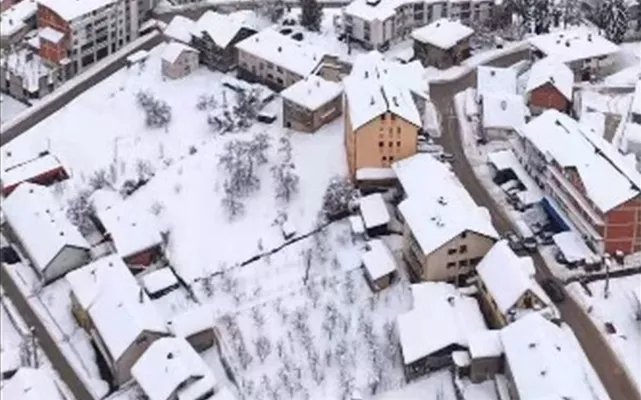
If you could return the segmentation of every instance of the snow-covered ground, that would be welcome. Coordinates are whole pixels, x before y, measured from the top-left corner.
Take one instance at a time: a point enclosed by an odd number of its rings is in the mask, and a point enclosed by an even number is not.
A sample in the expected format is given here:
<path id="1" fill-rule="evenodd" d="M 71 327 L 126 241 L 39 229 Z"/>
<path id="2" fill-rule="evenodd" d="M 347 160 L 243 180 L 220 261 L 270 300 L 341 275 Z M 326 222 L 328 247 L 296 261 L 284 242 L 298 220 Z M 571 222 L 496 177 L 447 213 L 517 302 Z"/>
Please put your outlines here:
<path id="1" fill-rule="evenodd" d="M 641 344 L 641 331 L 640 327 L 641 309 L 641 299 L 635 296 L 635 291 L 641 296 L 641 275 L 637 274 L 627 277 L 610 279 L 609 295 L 605 298 L 606 288 L 606 281 L 602 280 L 591 282 L 587 286 L 591 293 L 586 292 L 579 283 L 572 283 L 566 287 L 569 293 L 576 299 L 578 304 L 584 309 L 597 328 L 604 336 L 614 352 L 619 358 L 630 376 L 641 390 Z M 606 326 L 609 322 L 614 328 L 616 333 L 608 333 Z"/>
<path id="2" fill-rule="evenodd" d="M 17 115 L 24 110 L 28 108 L 27 105 L 19 101 L 8 95 L 3 93 L 4 94 L 0 94 L 0 124 L 4 124 L 10 121 Z"/>
<path id="3" fill-rule="evenodd" d="M 604 83 L 615 85 L 633 85 L 639 78 L 639 73 L 641 73 L 641 42 L 629 42 L 620 44 L 621 51 L 615 56 L 614 63 L 614 73 L 608 76 L 604 79 Z"/>

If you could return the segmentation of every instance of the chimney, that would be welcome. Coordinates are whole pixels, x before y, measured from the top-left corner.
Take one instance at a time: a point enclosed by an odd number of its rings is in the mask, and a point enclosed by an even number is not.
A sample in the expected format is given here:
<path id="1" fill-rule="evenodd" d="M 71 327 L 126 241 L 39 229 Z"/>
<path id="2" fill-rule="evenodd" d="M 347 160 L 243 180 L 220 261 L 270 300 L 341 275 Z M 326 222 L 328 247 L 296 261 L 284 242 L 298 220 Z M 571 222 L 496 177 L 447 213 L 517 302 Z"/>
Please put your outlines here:
<path id="1" fill-rule="evenodd" d="M 587 40 L 590 42 L 592 42 L 592 35 L 590 32 L 587 37 Z"/>
<path id="2" fill-rule="evenodd" d="M 491 70 L 490 73 L 491 76 L 495 76 L 496 72 L 495 70 Z"/>
<path id="3" fill-rule="evenodd" d="M 449 296 L 447 299 L 448 303 L 453 306 L 454 306 L 455 300 L 454 296 Z"/>
<path id="4" fill-rule="evenodd" d="M 566 46 L 566 47 L 570 47 L 570 41 L 568 40 L 565 42 Z"/>
<path id="5" fill-rule="evenodd" d="M 368 78 L 369 76 L 369 74 L 367 70 L 365 72 L 365 78 Z"/>
<path id="6" fill-rule="evenodd" d="M 374 105 L 375 103 L 375 101 L 372 95 L 370 102 L 370 105 Z"/>
<path id="7" fill-rule="evenodd" d="M 172 352 L 169 352 L 167 355 L 167 359 L 171 360 L 174 357 Z"/>
<path id="8" fill-rule="evenodd" d="M 142 304 L 144 300 L 144 294 L 142 286 L 139 291 L 139 303 L 141 303 Z"/>
<path id="9" fill-rule="evenodd" d="M 278 52 L 282 52 L 282 47 L 280 46 L 277 48 Z"/>

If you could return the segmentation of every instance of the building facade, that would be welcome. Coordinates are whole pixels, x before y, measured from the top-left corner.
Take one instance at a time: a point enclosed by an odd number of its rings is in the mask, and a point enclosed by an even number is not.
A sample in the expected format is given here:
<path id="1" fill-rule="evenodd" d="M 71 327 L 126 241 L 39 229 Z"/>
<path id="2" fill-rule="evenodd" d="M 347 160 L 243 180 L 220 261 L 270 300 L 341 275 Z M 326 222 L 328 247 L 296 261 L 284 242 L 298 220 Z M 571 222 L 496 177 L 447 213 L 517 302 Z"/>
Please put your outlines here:
<path id="1" fill-rule="evenodd" d="M 162 55 L 162 65 L 161 67 L 163 76 L 165 76 L 171 79 L 178 79 L 188 75 L 198 68 L 199 60 L 199 52 L 192 47 L 176 42 L 168 43 L 166 48 Z"/>
<path id="2" fill-rule="evenodd" d="M 414 29 L 442 18 L 458 20 L 467 25 L 477 24 L 487 20 L 492 16 L 494 1 L 490 0 L 448 1 L 444 0 L 436 1 L 406 0 L 391 2 L 383 0 L 355 0 L 343 9 L 344 30 L 349 39 L 358 43 L 367 49 L 374 49 L 385 50 L 392 44 L 408 38 Z"/>
<path id="3" fill-rule="evenodd" d="M 457 64 L 470 57 L 470 39 L 473 33 L 472 29 L 456 21 L 450 21 L 446 19 L 440 19 L 412 32 L 414 56 L 421 62 L 424 67 L 433 66 L 440 69 L 446 69 Z"/>
<path id="4" fill-rule="evenodd" d="M 287 128 L 291 128 L 298 131 L 307 132 L 314 132 L 322 126 L 332 121 L 340 116 L 343 112 L 342 89 L 338 83 L 327 81 L 320 77 L 316 76 L 310 76 L 285 89 L 281 94 L 283 101 L 283 126 Z"/>

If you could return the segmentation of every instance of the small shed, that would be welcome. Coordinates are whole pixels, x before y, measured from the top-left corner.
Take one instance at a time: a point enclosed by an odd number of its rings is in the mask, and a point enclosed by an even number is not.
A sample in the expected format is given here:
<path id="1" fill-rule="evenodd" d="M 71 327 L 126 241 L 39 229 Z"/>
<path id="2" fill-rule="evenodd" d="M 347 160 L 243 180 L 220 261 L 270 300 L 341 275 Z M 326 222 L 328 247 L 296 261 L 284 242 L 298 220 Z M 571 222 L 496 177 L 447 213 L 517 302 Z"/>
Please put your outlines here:
<path id="1" fill-rule="evenodd" d="M 177 42 L 169 42 L 162 53 L 162 75 L 171 79 L 178 79 L 186 76 L 198 68 L 199 60 L 198 56 L 199 51 L 185 44 Z"/>
<path id="2" fill-rule="evenodd" d="M 380 239 L 373 239 L 367 242 L 367 248 L 362 255 L 362 259 L 365 275 L 372 290 L 377 291 L 381 290 L 389 286 L 393 280 L 397 269 L 395 257 L 386 244 Z"/>
<path id="3" fill-rule="evenodd" d="M 142 285 L 145 290 L 151 299 L 157 299 L 178 288 L 180 284 L 176 276 L 168 266 L 157 270 L 146 273 L 140 277 Z"/>
<path id="4" fill-rule="evenodd" d="M 484 381 L 493 379 L 496 375 L 502 372 L 502 362 L 503 348 L 500 336 L 500 330 L 485 330 L 471 334 L 468 338 L 470 361 L 470 380 L 475 383 L 479 383 Z"/>
<path id="5" fill-rule="evenodd" d="M 214 323 L 214 316 L 211 307 L 206 305 L 202 305 L 198 307 L 190 309 L 178 315 L 167 323 L 170 331 L 177 337 L 181 337 L 186 339 L 196 351 L 201 352 L 211 347 L 215 344 Z"/>
<path id="6" fill-rule="evenodd" d="M 483 134 L 486 139 L 507 139 L 508 136 L 517 132 L 526 124 L 526 107 L 521 96 L 514 94 L 507 94 L 491 93 L 485 95 L 483 99 L 482 117 L 483 129 Z"/>
<path id="7" fill-rule="evenodd" d="M 445 69 L 458 64 L 470 56 L 470 39 L 474 32 L 470 27 L 464 25 L 459 22 L 442 18 L 415 30 L 412 33 L 414 55 L 425 67 L 429 66 L 433 66 L 441 69 Z"/>
<path id="8" fill-rule="evenodd" d="M 305 132 L 314 132 L 324 125 L 339 117 L 342 113 L 343 109 L 342 100 L 342 86 L 335 82 L 328 81 L 318 76 L 310 75 L 282 91 L 281 95 L 283 99 L 283 126 Z"/>
<path id="9" fill-rule="evenodd" d="M 391 220 L 390 214 L 387 206 L 381 193 L 374 193 L 360 198 L 359 202 L 360 212 L 363 219 L 367 234 L 372 237 L 373 237 L 387 233 L 389 224 Z"/>
<path id="10" fill-rule="evenodd" d="M 365 232 L 366 232 L 364 224 L 362 219 L 360 215 L 354 215 L 349 217 L 349 220 L 353 236 L 356 238 L 361 238 L 365 236 Z"/>

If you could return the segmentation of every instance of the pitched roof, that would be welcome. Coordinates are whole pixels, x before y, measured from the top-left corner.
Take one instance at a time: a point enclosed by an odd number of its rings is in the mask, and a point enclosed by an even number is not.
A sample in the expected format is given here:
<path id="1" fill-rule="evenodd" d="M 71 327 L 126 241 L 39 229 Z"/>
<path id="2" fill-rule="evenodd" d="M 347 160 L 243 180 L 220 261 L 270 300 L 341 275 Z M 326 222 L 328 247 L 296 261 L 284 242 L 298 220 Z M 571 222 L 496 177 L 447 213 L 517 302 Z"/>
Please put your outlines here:
<path id="1" fill-rule="evenodd" d="M 448 168 L 445 164 L 426 154 L 418 154 L 393 164 L 393 168 L 406 194 L 407 198 L 400 203 L 399 208 L 423 252 L 429 254 L 463 232 L 470 231 L 492 238 L 498 238 L 498 234 L 492 224 L 489 212 L 485 209 L 476 205 L 474 201 L 458 179 Z"/>
<path id="2" fill-rule="evenodd" d="M 458 21 L 450 20 L 445 18 L 441 18 L 413 31 L 411 35 L 414 40 L 423 43 L 430 44 L 444 50 L 447 50 L 453 47 L 458 43 L 472 36 L 474 30 Z"/>
<path id="3" fill-rule="evenodd" d="M 26 182 L 21 184 L 3 201 L 2 208 L 7 221 L 29 256 L 37 270 L 43 272 L 60 252 L 67 247 L 71 247 L 88 250 L 90 246 L 78 230 L 67 218 L 62 208 L 54 198 L 50 190 L 42 186 Z"/>
<path id="4" fill-rule="evenodd" d="M 12 35 L 27 25 L 23 22 L 35 15 L 37 11 L 37 2 L 34 0 L 23 0 L 13 5 L 2 12 L 0 20 L 0 35 L 4 36 L 8 36 Z"/>
<path id="5" fill-rule="evenodd" d="M 335 82 L 328 81 L 318 76 L 310 75 L 299 81 L 281 92 L 281 96 L 285 99 L 302 106 L 310 110 L 316 110 L 324 105 L 340 96 L 342 92 L 342 86 Z"/>
<path id="6" fill-rule="evenodd" d="M 580 347 L 572 343 L 569 338 L 571 334 L 538 314 L 531 313 L 503 328 L 501 334 L 506 360 L 509 365 L 515 388 L 519 394 L 519 398 L 523 400 L 554 399 L 588 399 L 593 398 L 593 393 L 586 379 Z"/>
<path id="7" fill-rule="evenodd" d="M 162 59 L 171 63 L 174 63 L 183 52 L 192 52 L 197 53 L 199 51 L 183 43 L 177 42 L 171 42 L 167 43 L 161 55 Z"/>
<path id="8" fill-rule="evenodd" d="M 370 22 L 375 20 L 384 21 L 394 16 L 395 14 L 395 10 L 399 3 L 399 0 L 382 0 L 378 2 L 373 2 L 369 0 L 354 0 L 347 5 L 344 9 L 345 14 L 353 16 Z"/>
<path id="9" fill-rule="evenodd" d="M 501 240 L 494 245 L 483 258 L 476 268 L 477 273 L 497 305 L 501 313 L 506 314 L 526 292 L 530 292 L 536 296 L 543 302 L 547 298 L 541 288 L 532 277 L 528 276 L 528 272 L 523 267 L 523 263 L 519 257 L 510 249 L 506 240 Z"/>
<path id="10" fill-rule="evenodd" d="M 184 338 L 165 337 L 159 339 L 152 343 L 133 366 L 131 370 L 132 375 L 150 400 L 168 400 L 175 395 L 182 400 L 198 399 L 206 393 L 213 390 L 216 381 L 211 371 L 200 356 Z"/>
<path id="11" fill-rule="evenodd" d="M 367 229 L 384 225 L 390 222 L 390 217 L 388 209 L 384 199 L 381 193 L 372 193 L 374 194 L 367 195 L 359 199 L 359 203 L 360 211 Z"/>
<path id="12" fill-rule="evenodd" d="M 477 69 L 477 95 L 482 97 L 487 94 L 491 93 L 508 94 L 517 94 L 517 74 L 515 69 L 511 68 L 504 68 L 485 66 L 479 66 Z"/>
<path id="13" fill-rule="evenodd" d="M 357 129 L 379 116 L 387 112 L 393 113 L 418 127 L 422 126 L 422 120 L 412 95 L 413 91 L 408 76 L 418 79 L 412 66 L 406 67 L 394 61 L 386 60 L 380 52 L 373 51 L 366 54 L 358 56 L 353 65 L 351 73 L 344 80 L 346 98 L 352 129 Z M 412 79 L 417 87 L 422 88 L 423 82 Z M 408 71 L 409 75 L 403 76 Z"/>
<path id="14" fill-rule="evenodd" d="M 146 210 L 140 210 L 129 201 L 123 199 L 115 192 L 103 189 L 95 192 L 91 197 L 97 217 L 111 238 L 118 253 L 125 258 L 162 244 L 162 239 L 159 228 L 153 216 Z"/>
<path id="15" fill-rule="evenodd" d="M 208 9 L 196 22 L 193 27 L 193 34 L 198 35 L 202 32 L 206 32 L 217 45 L 222 48 L 226 48 L 242 28 L 252 29 L 251 24 L 248 20 L 246 14 L 240 13 L 223 14 Z"/>
<path id="16" fill-rule="evenodd" d="M 117 2 L 117 0 L 85 0 L 81 1 L 71 0 L 38 0 L 39 3 L 59 14 L 58 15 L 67 21 L 71 21 L 77 18 Z"/>
<path id="17" fill-rule="evenodd" d="M 5 188 L 27 181 L 47 172 L 56 170 L 64 167 L 54 155 L 48 153 L 9 167 L 3 170 L 0 179 L 2 183 L 2 187 Z"/>
<path id="18" fill-rule="evenodd" d="M 211 306 L 205 304 L 197 307 L 193 307 L 177 315 L 167 323 L 169 328 L 175 336 L 186 338 L 194 334 L 199 333 L 208 329 L 212 329 L 214 325 L 214 315 Z"/>
<path id="19" fill-rule="evenodd" d="M 396 270 L 396 262 L 394 256 L 386 244 L 380 239 L 372 239 L 367 242 L 369 249 L 364 252 L 362 256 L 363 264 L 372 280 L 376 280 L 389 274 Z"/>
<path id="20" fill-rule="evenodd" d="M 603 37 L 595 34 L 586 29 L 575 29 L 577 30 L 559 31 L 533 37 L 529 39 L 529 43 L 547 56 L 552 56 L 556 60 L 564 63 L 596 57 L 613 54 L 619 51 L 619 47 Z"/>
<path id="21" fill-rule="evenodd" d="M 237 43 L 236 48 L 295 73 L 303 77 L 310 75 L 319 64 L 327 52 L 323 49 L 304 42 L 299 42 L 278 32 L 273 28 L 267 28 Z"/>
<path id="22" fill-rule="evenodd" d="M 531 68 L 526 87 L 526 92 L 528 93 L 548 83 L 555 87 L 567 100 L 571 101 L 572 97 L 574 78 L 572 70 L 566 65 L 551 58 L 545 58 L 534 63 Z"/>
<path id="23" fill-rule="evenodd" d="M 195 29 L 196 25 L 195 21 L 181 15 L 175 15 L 164 30 L 164 35 L 175 40 L 185 43 L 189 43 L 191 41 L 192 33 Z"/>
<path id="24" fill-rule="evenodd" d="M 4 399 L 29 400 L 62 400 L 66 399 L 62 395 L 53 375 L 48 370 L 43 368 L 37 369 L 26 367 L 22 367 L 9 379 L 4 381 L 4 385 L 0 391 L 0 397 Z"/>
<path id="25" fill-rule="evenodd" d="M 489 128 L 508 129 L 519 130 L 525 125 L 526 107 L 522 96 L 513 94 L 489 93 L 483 96 L 483 128 Z"/>
<path id="26" fill-rule="evenodd" d="M 467 348 L 470 335 L 487 330 L 479 305 L 476 299 L 461 294 L 453 285 L 442 282 L 425 282 L 418 284 L 413 284 L 411 288 L 413 299 L 413 309 L 398 316 L 397 320 L 400 342 L 402 350 L 404 364 L 407 365 L 411 363 L 454 344 Z"/>
<path id="27" fill-rule="evenodd" d="M 523 135 L 528 139 L 543 153 L 553 158 L 562 168 L 569 167 L 575 167 L 586 190 L 587 195 L 601 212 L 607 212 L 630 199 L 639 195 L 639 188 L 633 186 L 633 182 L 641 182 L 638 173 L 627 168 L 619 153 L 609 143 L 605 143 L 604 139 L 582 130 L 578 122 L 566 115 L 555 110 L 547 110 L 538 117 L 530 121 L 522 130 Z"/>

